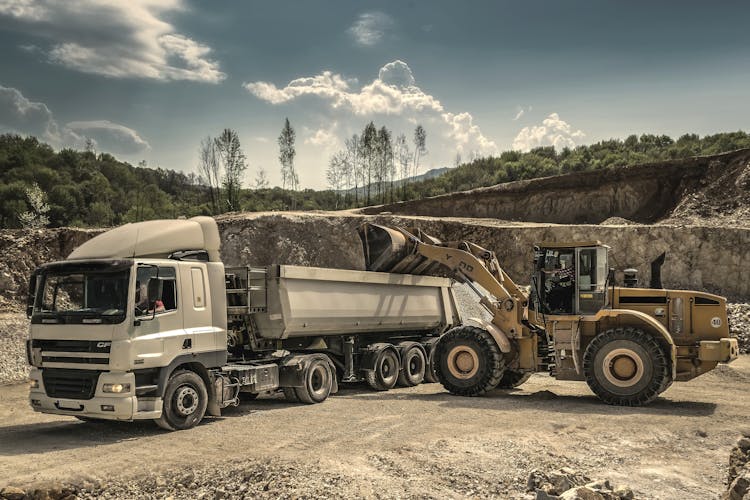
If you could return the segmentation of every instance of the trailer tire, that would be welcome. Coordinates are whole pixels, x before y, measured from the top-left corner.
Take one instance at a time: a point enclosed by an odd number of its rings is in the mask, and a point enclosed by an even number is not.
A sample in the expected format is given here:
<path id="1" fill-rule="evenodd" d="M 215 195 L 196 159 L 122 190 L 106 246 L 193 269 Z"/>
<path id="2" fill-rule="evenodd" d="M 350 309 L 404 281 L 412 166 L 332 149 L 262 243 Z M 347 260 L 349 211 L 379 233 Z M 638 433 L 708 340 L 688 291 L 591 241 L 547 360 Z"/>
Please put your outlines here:
<path id="1" fill-rule="evenodd" d="M 365 379 L 367 383 L 372 389 L 380 391 L 386 391 L 392 388 L 396 385 L 400 371 L 400 362 L 398 354 L 393 345 L 387 345 L 378 352 L 375 359 L 373 370 L 367 370 L 365 373 Z"/>
<path id="2" fill-rule="evenodd" d="M 196 426 L 204 417 L 208 402 L 208 394 L 206 386 L 202 378 L 194 372 L 186 370 L 178 370 L 170 376 L 166 386 L 161 417 L 155 420 L 158 426 L 167 430 L 185 430 Z"/>
<path id="3" fill-rule="evenodd" d="M 668 358 L 657 339 L 638 328 L 626 327 L 607 330 L 596 336 L 587 346 L 583 359 L 583 368 L 587 383 L 594 393 L 607 404 L 623 406 L 641 406 L 651 402 L 671 384 L 671 378 Z"/>
<path id="4" fill-rule="evenodd" d="M 530 372 L 524 372 L 508 369 L 506 369 L 497 387 L 503 389 L 512 389 L 518 387 L 527 381 L 531 377 L 532 373 Z"/>
<path id="5" fill-rule="evenodd" d="M 332 372 L 330 362 L 324 354 L 311 360 L 307 365 L 303 376 L 304 380 L 304 385 L 300 387 L 295 387 L 294 390 L 299 401 L 303 403 L 310 404 L 321 403 L 326 399 L 332 391 L 334 374 Z"/>
<path id="6" fill-rule="evenodd" d="M 423 382 L 425 377 L 427 362 L 427 357 L 423 347 L 417 342 L 403 342 L 398 345 L 401 356 L 401 369 L 398 376 L 398 385 L 405 387 L 411 387 L 416 386 Z"/>
<path id="7" fill-rule="evenodd" d="M 462 396 L 480 396 L 493 389 L 500 383 L 505 367 L 505 360 L 497 344 L 487 330 L 472 326 L 463 326 L 452 329 L 443 336 L 437 344 L 435 352 L 435 360 L 439 381 L 451 393 Z"/>

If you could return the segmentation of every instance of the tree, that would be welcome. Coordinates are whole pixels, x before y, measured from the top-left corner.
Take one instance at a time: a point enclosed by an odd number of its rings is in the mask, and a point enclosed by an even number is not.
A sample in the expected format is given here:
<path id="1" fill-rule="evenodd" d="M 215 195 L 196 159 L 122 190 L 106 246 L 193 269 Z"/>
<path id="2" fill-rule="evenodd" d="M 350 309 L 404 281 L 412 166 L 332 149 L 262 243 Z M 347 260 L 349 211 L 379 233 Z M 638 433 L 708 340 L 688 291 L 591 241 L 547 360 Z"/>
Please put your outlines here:
<path id="1" fill-rule="evenodd" d="M 226 195 L 227 210 L 234 211 L 240 210 L 240 193 L 242 185 L 242 180 L 244 173 L 247 168 L 246 157 L 242 150 L 237 132 L 226 127 L 215 141 L 218 154 L 224 168 L 224 176 L 222 182 Z"/>
<path id="2" fill-rule="evenodd" d="M 220 165 L 217 150 L 216 140 L 208 136 L 201 141 L 199 152 L 199 161 L 198 170 L 208 187 L 210 204 L 212 213 L 216 214 L 219 213 L 220 203 Z"/>
<path id="3" fill-rule="evenodd" d="M 255 179 L 255 187 L 254 185 L 255 190 L 269 189 L 269 183 L 266 170 L 262 167 L 259 167 Z"/>
<path id="4" fill-rule="evenodd" d="M 333 190 L 335 197 L 335 209 L 339 208 L 340 193 L 346 181 L 348 159 L 347 158 L 347 151 L 339 151 L 332 156 L 329 161 L 329 165 L 326 172 L 326 176 L 329 187 Z"/>
<path id="5" fill-rule="evenodd" d="M 49 224 L 49 219 L 47 215 L 50 209 L 47 200 L 46 194 L 35 181 L 32 186 L 26 189 L 26 195 L 30 210 L 19 214 L 19 219 L 23 227 L 29 229 L 33 229 L 45 227 Z"/>
<path id="6" fill-rule="evenodd" d="M 426 132 L 420 123 L 415 129 L 414 134 L 414 144 L 415 148 L 414 155 L 414 177 L 418 176 L 419 166 L 419 162 L 420 156 L 426 154 Z"/>
<path id="7" fill-rule="evenodd" d="M 294 191 L 298 189 L 299 180 L 294 165 L 294 159 L 296 155 L 295 144 L 295 131 L 291 126 L 288 118 L 285 118 L 285 122 L 278 140 L 279 150 L 279 160 L 281 164 L 282 184 L 283 190 L 288 188 Z"/>

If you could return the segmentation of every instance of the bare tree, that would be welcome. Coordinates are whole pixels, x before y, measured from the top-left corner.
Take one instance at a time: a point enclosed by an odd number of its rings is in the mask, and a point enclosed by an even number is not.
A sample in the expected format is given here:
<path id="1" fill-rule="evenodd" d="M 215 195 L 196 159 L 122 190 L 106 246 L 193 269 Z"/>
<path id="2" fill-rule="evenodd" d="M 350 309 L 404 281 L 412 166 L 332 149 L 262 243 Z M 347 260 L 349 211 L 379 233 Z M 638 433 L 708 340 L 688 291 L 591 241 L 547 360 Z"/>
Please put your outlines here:
<path id="1" fill-rule="evenodd" d="M 294 144 L 295 140 L 295 132 L 291 125 L 287 117 L 278 140 L 279 150 L 279 160 L 281 164 L 282 186 L 285 189 L 298 190 L 299 180 L 294 165 L 294 160 L 296 153 Z"/>
<path id="2" fill-rule="evenodd" d="M 199 162 L 198 169 L 199 173 L 206 183 L 208 187 L 212 213 L 219 213 L 220 197 L 220 164 L 217 152 L 217 148 L 215 140 L 208 136 L 201 141 L 199 152 Z"/>
<path id="3" fill-rule="evenodd" d="M 19 219 L 23 227 L 29 229 L 35 229 L 45 227 L 49 224 L 49 219 L 47 215 L 51 207 L 47 204 L 47 195 L 35 181 L 31 187 L 24 189 L 30 209 L 30 210 L 19 214 Z"/>
<path id="4" fill-rule="evenodd" d="M 265 168 L 259 166 L 255 179 L 255 184 L 254 188 L 257 190 L 268 189 L 269 185 L 269 182 Z"/>
<path id="5" fill-rule="evenodd" d="M 237 131 L 227 128 L 215 140 L 217 153 L 224 167 L 224 175 L 222 180 L 222 184 L 226 194 L 227 210 L 234 211 L 240 210 L 240 195 L 243 175 L 247 167 L 245 153 L 242 151 Z"/>
<path id="6" fill-rule="evenodd" d="M 348 157 L 346 151 L 339 151 L 330 158 L 329 164 L 326 175 L 329 186 L 334 192 L 336 202 L 335 203 L 335 208 L 338 209 L 338 207 L 342 189 L 346 181 Z"/>

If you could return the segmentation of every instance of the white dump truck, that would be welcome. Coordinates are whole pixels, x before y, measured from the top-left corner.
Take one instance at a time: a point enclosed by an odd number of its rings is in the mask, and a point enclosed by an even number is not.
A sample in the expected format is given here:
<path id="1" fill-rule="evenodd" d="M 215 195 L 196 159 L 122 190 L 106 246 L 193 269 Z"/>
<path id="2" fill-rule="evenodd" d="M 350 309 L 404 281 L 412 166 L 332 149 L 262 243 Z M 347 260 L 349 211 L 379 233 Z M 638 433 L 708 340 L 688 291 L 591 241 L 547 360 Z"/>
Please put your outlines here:
<path id="1" fill-rule="evenodd" d="M 161 220 L 130 224 L 105 232 L 80 246 L 65 260 L 40 266 L 31 277 L 27 313 L 31 320 L 27 352 L 31 370 L 30 404 L 35 411 L 75 416 L 83 419 L 152 420 L 169 430 L 187 429 L 199 423 L 205 415 L 220 415 L 221 409 L 269 391 L 282 390 L 288 399 L 305 403 L 320 403 L 337 390 L 339 382 L 365 381 L 376 390 L 387 390 L 398 384 L 410 386 L 435 377 L 430 368 L 431 349 L 440 334 L 461 322 L 450 280 L 436 277 L 278 265 L 262 268 L 250 267 L 226 268 L 219 258 L 220 234 L 213 218 L 199 217 L 187 220 Z"/>

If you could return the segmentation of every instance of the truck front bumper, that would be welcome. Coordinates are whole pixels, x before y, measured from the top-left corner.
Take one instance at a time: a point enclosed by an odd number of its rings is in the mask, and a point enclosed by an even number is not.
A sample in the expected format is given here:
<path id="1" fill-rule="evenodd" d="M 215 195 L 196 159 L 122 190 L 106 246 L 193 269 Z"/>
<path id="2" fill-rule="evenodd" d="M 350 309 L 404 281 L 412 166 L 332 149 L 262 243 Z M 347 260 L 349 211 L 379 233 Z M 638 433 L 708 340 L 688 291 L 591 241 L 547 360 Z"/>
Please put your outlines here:
<path id="1" fill-rule="evenodd" d="M 698 357 L 701 361 L 730 362 L 737 358 L 739 354 L 738 342 L 736 338 L 722 338 L 717 341 L 701 341 L 700 343 Z"/>
<path id="2" fill-rule="evenodd" d="M 139 398 L 132 392 L 128 394 L 118 394 L 104 393 L 102 389 L 103 384 L 130 383 L 133 391 L 135 387 L 135 381 L 132 373 L 115 374 L 111 373 L 101 373 L 94 397 L 87 399 L 74 399 L 48 396 L 45 388 L 41 370 L 33 367 L 29 375 L 33 385 L 30 390 L 29 399 L 32 408 L 37 412 L 111 420 L 123 420 L 127 421 L 143 419 L 151 419 L 160 418 L 162 411 L 162 400 L 158 398 Z"/>

